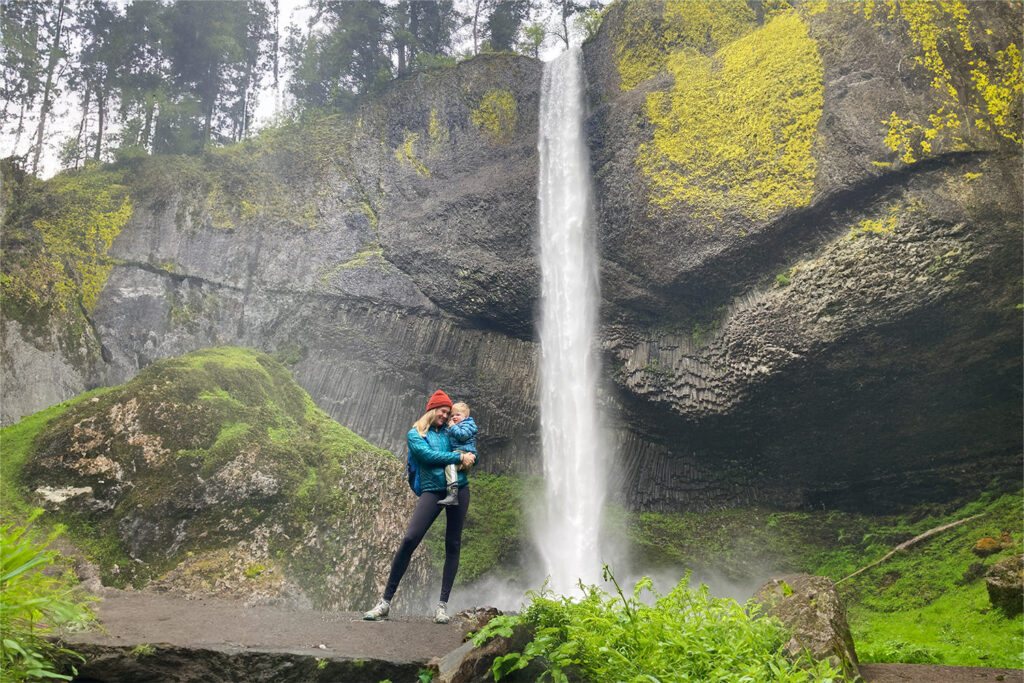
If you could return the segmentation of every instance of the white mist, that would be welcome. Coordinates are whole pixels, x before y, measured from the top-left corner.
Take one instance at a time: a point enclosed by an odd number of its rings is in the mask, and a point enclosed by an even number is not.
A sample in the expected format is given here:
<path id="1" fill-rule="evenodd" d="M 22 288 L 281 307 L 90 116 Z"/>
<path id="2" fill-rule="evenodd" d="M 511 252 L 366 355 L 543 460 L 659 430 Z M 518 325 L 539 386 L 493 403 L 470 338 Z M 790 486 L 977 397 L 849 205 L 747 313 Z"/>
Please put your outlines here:
<path id="1" fill-rule="evenodd" d="M 553 591 L 572 595 L 581 579 L 588 584 L 601 583 L 600 535 L 602 511 L 606 495 L 607 450 L 596 398 L 600 369 L 597 346 L 599 293 L 596 254 L 594 247 L 589 156 L 583 132 L 583 82 L 581 50 L 574 48 L 545 64 L 540 105 L 539 156 L 540 257 L 542 276 L 540 336 L 541 349 L 540 406 L 546 496 L 544 509 L 535 521 L 535 540 Z"/>

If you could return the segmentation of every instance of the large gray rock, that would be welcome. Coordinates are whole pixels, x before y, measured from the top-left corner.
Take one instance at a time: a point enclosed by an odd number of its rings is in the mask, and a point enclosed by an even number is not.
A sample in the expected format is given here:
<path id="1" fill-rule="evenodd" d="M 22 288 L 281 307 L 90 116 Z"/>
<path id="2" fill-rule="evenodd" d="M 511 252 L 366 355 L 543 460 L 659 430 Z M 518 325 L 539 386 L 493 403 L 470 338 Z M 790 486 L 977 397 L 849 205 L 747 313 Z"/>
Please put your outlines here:
<path id="1" fill-rule="evenodd" d="M 816 661 L 827 660 L 834 667 L 842 670 L 845 677 L 851 680 L 859 675 L 857 657 L 845 612 L 833 583 L 829 578 L 802 574 L 796 574 L 771 579 L 755 593 L 753 600 L 763 605 L 766 615 L 778 618 L 793 634 L 784 647 L 788 656 L 796 660 L 808 655 Z"/>

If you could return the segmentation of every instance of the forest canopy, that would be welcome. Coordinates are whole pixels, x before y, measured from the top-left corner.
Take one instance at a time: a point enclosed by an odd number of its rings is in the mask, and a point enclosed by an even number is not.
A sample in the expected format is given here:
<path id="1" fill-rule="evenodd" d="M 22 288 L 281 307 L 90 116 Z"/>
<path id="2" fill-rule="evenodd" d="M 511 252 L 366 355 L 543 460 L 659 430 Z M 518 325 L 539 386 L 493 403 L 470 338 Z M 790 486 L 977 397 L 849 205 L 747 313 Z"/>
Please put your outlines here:
<path id="1" fill-rule="evenodd" d="M 275 97 L 274 113 L 283 117 L 350 109 L 361 95 L 375 91 L 388 81 L 415 71 L 447 65 L 485 51 L 516 51 L 536 57 L 544 40 L 569 43 L 573 23 L 593 31 L 602 5 L 601 0 L 311 0 L 297 3 L 279 0 L 19 0 L 0 4 L 0 87 L 3 104 L 0 127 L 6 155 L 21 154 L 27 171 L 39 173 L 44 150 L 57 144 L 61 168 L 76 168 L 90 161 L 144 153 L 200 153 L 205 147 L 238 141 L 250 136 L 260 102 Z M 290 10 L 300 9 L 304 21 L 288 24 Z"/>

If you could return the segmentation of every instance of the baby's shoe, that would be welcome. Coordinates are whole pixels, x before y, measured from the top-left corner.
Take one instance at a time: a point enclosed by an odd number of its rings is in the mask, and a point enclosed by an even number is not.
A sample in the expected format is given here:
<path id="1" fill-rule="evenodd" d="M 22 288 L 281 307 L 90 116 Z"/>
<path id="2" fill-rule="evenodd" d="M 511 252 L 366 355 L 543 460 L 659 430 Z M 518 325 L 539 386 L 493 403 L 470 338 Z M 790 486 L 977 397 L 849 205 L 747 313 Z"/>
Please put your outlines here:
<path id="1" fill-rule="evenodd" d="M 457 494 L 458 484 L 453 484 L 448 486 L 446 497 L 438 501 L 438 505 L 451 506 L 459 506 Z"/>

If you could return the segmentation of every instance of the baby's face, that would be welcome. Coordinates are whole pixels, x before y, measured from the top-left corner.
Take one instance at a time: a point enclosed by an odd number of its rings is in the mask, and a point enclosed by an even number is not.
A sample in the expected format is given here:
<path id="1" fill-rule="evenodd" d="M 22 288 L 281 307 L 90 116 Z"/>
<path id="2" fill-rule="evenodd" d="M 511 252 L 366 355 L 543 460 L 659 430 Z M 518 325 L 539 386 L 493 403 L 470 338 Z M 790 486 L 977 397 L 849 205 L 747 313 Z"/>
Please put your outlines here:
<path id="1" fill-rule="evenodd" d="M 458 424 L 465 419 L 466 415 L 460 411 L 454 411 L 451 416 L 450 421 L 451 424 Z"/>

